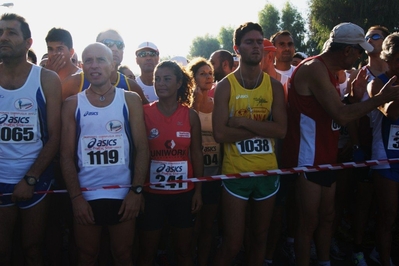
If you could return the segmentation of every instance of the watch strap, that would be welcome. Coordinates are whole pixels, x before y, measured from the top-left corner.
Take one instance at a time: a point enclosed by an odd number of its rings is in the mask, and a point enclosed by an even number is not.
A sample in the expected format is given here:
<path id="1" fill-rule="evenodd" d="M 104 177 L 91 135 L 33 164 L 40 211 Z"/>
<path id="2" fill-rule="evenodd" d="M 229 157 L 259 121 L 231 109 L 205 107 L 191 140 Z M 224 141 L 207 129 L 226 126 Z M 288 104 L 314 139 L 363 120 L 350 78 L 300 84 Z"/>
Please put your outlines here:
<path id="1" fill-rule="evenodd" d="M 132 191 L 136 194 L 141 194 L 143 190 L 143 187 L 141 186 L 131 186 L 130 189 Z"/>

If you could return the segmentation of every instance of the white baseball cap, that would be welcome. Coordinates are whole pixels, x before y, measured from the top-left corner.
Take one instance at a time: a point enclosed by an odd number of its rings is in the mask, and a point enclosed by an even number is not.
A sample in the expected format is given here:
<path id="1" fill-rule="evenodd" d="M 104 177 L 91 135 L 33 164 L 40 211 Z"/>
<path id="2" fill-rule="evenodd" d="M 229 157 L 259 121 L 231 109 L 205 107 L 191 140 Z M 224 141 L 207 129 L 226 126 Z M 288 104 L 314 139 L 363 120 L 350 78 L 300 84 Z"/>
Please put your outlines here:
<path id="1" fill-rule="evenodd" d="M 363 29 L 359 26 L 355 24 L 349 22 L 345 22 L 337 25 L 333 28 L 330 34 L 329 40 L 328 41 L 330 42 L 348 44 L 358 44 L 364 49 L 369 52 L 373 51 L 373 46 L 366 41 L 365 38 L 365 34 Z"/>
<path id="2" fill-rule="evenodd" d="M 182 65 L 183 66 L 187 66 L 188 62 L 187 58 L 183 56 L 175 56 L 170 59 L 172 61 L 176 61 L 177 63 Z"/>
<path id="3" fill-rule="evenodd" d="M 159 52 L 158 48 L 157 47 L 154 43 L 150 42 L 144 42 L 142 43 L 138 46 L 136 50 L 136 55 L 138 51 L 142 50 L 147 48 L 156 51 L 154 52 Z"/>

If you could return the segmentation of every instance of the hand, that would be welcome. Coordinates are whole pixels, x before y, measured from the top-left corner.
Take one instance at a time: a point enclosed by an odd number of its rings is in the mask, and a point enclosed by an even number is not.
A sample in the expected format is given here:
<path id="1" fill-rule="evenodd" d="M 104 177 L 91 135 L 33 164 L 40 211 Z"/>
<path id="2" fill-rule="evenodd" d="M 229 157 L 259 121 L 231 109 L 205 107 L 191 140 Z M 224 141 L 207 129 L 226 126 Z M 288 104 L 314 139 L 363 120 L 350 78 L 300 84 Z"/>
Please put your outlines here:
<path id="1" fill-rule="evenodd" d="M 13 202 L 24 201 L 28 200 L 32 198 L 34 193 L 34 186 L 32 186 L 28 185 L 26 181 L 23 179 L 21 179 L 16 185 L 14 188 L 14 190 L 11 198 Z"/>
<path id="2" fill-rule="evenodd" d="M 202 101 L 204 95 L 203 94 L 202 90 L 197 86 L 196 86 L 194 90 L 194 98 L 196 102 L 201 102 L 201 99 Z"/>
<path id="3" fill-rule="evenodd" d="M 393 76 L 383 87 L 378 94 L 381 95 L 383 95 L 387 97 L 387 100 L 384 102 L 388 102 L 399 99 L 399 85 L 393 85 L 396 81 L 397 80 L 397 76 Z"/>
<path id="4" fill-rule="evenodd" d="M 139 214 L 140 209 L 143 207 L 142 203 L 143 199 L 143 195 L 141 194 L 137 194 L 132 191 L 129 190 L 129 193 L 128 193 L 123 201 L 118 213 L 119 215 L 123 214 L 122 219 L 121 217 L 120 222 L 131 220 L 137 217 Z"/>
<path id="5" fill-rule="evenodd" d="M 368 79 L 369 77 L 367 74 L 367 70 L 366 68 L 362 68 L 358 73 L 355 79 L 352 81 L 351 86 L 351 90 L 350 95 L 351 95 L 358 101 L 360 101 L 363 97 L 364 94 L 367 90 Z"/>
<path id="6" fill-rule="evenodd" d="M 247 119 L 249 118 L 241 117 L 230 117 L 228 120 L 227 126 L 228 125 L 229 127 L 238 128 L 243 127 L 243 125 L 246 119 Z"/>
<path id="7" fill-rule="evenodd" d="M 47 69 L 52 70 L 58 73 L 61 68 L 66 64 L 66 60 L 65 56 L 61 53 L 57 53 L 50 57 L 48 59 L 45 66 Z"/>
<path id="8" fill-rule="evenodd" d="M 203 203 L 202 202 L 202 197 L 201 192 L 195 192 L 192 198 L 192 202 L 191 211 L 192 213 L 196 213 L 200 211 L 201 208 Z"/>
<path id="9" fill-rule="evenodd" d="M 78 224 L 85 225 L 95 224 L 94 215 L 91 207 L 88 202 L 84 199 L 82 195 L 77 197 L 72 200 L 72 206 L 75 220 Z"/>

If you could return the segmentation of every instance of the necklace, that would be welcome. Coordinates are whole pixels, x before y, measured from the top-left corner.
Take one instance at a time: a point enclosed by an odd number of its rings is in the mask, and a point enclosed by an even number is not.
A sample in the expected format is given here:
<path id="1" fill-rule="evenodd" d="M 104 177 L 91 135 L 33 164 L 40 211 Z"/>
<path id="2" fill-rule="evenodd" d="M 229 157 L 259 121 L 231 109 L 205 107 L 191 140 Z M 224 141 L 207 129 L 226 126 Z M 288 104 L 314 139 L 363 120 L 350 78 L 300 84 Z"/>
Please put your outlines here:
<path id="1" fill-rule="evenodd" d="M 258 82 L 262 72 L 262 70 L 260 70 L 259 74 L 256 81 L 255 85 L 252 89 L 256 88 L 258 84 Z M 241 69 L 240 67 L 240 77 L 242 81 L 243 85 L 243 87 L 247 89 L 245 83 L 245 82 L 242 76 Z"/>
<path id="2" fill-rule="evenodd" d="M 262 70 L 260 70 L 259 74 L 256 81 L 255 86 L 253 87 L 249 96 L 247 99 L 247 109 L 250 113 L 251 118 L 252 117 L 253 109 L 251 107 L 250 103 L 250 99 L 249 99 L 252 94 L 253 90 L 257 87 L 259 81 L 260 75 L 261 77 Z M 241 69 L 240 67 L 240 77 L 242 81 L 243 85 L 244 88 L 247 89 L 245 83 L 245 82 L 242 76 Z"/>
<path id="3" fill-rule="evenodd" d="M 96 92 L 90 87 L 91 91 L 96 94 L 100 96 L 99 100 L 102 102 L 105 100 L 105 95 L 113 88 L 112 84 L 111 86 L 104 94 L 100 94 Z"/>

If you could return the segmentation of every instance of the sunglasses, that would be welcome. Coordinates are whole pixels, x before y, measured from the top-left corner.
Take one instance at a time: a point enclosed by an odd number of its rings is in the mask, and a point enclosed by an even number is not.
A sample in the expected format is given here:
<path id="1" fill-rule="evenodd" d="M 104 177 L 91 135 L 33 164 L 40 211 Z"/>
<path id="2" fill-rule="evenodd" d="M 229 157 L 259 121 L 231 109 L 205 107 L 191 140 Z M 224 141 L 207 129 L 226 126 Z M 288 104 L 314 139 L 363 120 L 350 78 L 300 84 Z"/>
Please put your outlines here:
<path id="1" fill-rule="evenodd" d="M 102 43 L 108 47 L 110 48 L 115 45 L 116 45 L 116 47 L 120 50 L 124 49 L 125 45 L 123 41 L 118 41 L 110 39 L 106 39 L 100 42 Z"/>
<path id="2" fill-rule="evenodd" d="M 138 52 L 137 55 L 138 57 L 143 58 L 147 56 L 154 57 L 159 55 L 159 53 L 154 51 L 140 51 L 142 52 Z"/>
<path id="3" fill-rule="evenodd" d="M 378 34 L 373 34 L 371 35 L 367 35 L 365 38 L 366 41 L 369 41 L 370 39 L 375 40 L 384 39 L 383 36 L 382 36 Z"/>

